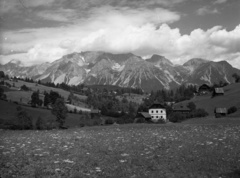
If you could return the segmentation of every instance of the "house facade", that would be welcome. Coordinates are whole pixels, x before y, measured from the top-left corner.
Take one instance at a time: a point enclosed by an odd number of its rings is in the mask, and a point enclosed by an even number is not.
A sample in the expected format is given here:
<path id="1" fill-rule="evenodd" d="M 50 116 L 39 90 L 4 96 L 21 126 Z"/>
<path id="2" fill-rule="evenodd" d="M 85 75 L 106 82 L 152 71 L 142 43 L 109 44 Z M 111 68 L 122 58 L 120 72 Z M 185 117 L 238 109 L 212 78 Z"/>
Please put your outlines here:
<path id="1" fill-rule="evenodd" d="M 148 112 L 151 117 L 151 120 L 154 122 L 156 122 L 160 120 L 166 121 L 167 119 L 166 108 L 165 110 L 164 106 L 159 103 L 155 103 L 149 107 Z"/>

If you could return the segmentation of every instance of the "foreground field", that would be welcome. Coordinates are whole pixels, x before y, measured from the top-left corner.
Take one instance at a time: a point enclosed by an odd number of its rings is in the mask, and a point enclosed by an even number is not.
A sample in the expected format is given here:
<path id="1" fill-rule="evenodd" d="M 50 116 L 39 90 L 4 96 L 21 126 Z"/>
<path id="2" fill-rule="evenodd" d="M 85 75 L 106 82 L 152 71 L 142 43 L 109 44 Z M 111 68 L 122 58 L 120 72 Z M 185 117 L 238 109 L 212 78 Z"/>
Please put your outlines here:
<path id="1" fill-rule="evenodd" d="M 156 125 L 140 124 L 138 125 L 131 125 L 95 127 L 85 127 L 80 129 L 41 131 L 0 131 L 0 177 L 79 177 L 229 177 L 240 176 L 240 125 L 184 125 L 178 124 Z"/>

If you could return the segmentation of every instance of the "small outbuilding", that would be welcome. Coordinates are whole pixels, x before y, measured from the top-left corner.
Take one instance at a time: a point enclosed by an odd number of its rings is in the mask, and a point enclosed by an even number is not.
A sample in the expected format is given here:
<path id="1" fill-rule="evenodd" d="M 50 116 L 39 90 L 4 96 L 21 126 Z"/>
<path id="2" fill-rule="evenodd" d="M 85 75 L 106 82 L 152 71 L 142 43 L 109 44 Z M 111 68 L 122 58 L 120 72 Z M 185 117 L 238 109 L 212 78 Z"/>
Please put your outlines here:
<path id="1" fill-rule="evenodd" d="M 179 105 L 174 105 L 173 108 L 173 112 L 177 113 L 186 114 L 190 113 L 191 110 L 185 105 L 181 104 L 177 104 Z"/>
<path id="2" fill-rule="evenodd" d="M 141 122 L 145 121 L 144 122 L 152 120 L 151 119 L 151 115 L 147 112 L 138 112 L 135 118 L 134 122 L 136 123 L 141 121 Z"/>
<path id="3" fill-rule="evenodd" d="M 90 114 L 92 119 L 95 118 L 100 118 L 101 114 L 101 111 L 97 109 L 91 109 Z"/>
<path id="4" fill-rule="evenodd" d="M 221 96 L 224 95 L 224 89 L 222 88 L 214 88 L 213 94 L 212 95 L 213 97 L 217 96 Z"/>
<path id="5" fill-rule="evenodd" d="M 223 117 L 227 115 L 227 108 L 215 108 L 215 111 L 214 109 L 215 116 L 216 118 Z"/>

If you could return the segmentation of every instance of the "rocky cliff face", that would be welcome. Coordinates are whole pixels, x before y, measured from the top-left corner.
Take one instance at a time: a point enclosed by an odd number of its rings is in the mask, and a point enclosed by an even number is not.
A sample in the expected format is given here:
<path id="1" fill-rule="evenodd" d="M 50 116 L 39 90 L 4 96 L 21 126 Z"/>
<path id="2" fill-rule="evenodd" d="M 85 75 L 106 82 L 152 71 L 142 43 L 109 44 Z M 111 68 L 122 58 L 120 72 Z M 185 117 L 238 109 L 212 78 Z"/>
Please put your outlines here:
<path id="1" fill-rule="evenodd" d="M 29 67 L 23 67 L 19 61 L 14 60 L 4 65 L 0 65 L 0 69 L 11 76 L 30 77 L 36 80 L 40 80 L 54 82 L 55 84 L 63 82 L 70 85 L 77 85 L 83 83 L 90 85 L 94 84 L 109 85 L 116 85 L 124 87 L 139 87 L 146 91 L 161 89 L 163 88 L 168 89 L 176 87 L 184 83 L 200 84 L 204 83 L 211 84 L 217 83 L 220 81 L 231 83 L 233 82 L 232 73 L 240 73 L 240 70 L 233 68 L 230 64 L 225 61 L 217 62 L 208 61 L 203 59 L 192 59 L 185 63 L 186 64 L 176 66 L 163 56 L 158 55 L 154 55 L 150 58 L 145 60 L 131 53 L 123 54 L 115 54 L 100 52 L 95 52 L 87 51 L 89 52 L 73 53 L 62 57 L 62 58 L 51 63 L 46 63 Z"/>

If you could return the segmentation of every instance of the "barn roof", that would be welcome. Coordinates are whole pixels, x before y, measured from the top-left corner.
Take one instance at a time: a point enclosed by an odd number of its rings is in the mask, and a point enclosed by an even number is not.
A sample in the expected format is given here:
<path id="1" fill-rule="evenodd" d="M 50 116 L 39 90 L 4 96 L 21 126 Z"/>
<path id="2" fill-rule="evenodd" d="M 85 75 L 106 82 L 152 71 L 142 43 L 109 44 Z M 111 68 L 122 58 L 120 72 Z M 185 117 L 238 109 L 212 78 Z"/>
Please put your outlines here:
<path id="1" fill-rule="evenodd" d="M 174 111 L 190 111 L 190 109 L 185 105 L 180 104 L 178 105 L 174 105 L 173 108 Z"/>
<path id="2" fill-rule="evenodd" d="M 227 112 L 227 108 L 215 108 L 215 113 L 219 113 L 226 114 Z"/>
<path id="3" fill-rule="evenodd" d="M 223 94 L 224 93 L 224 89 L 222 88 L 216 88 L 214 89 L 215 93 Z"/>
<path id="4" fill-rule="evenodd" d="M 151 118 L 151 115 L 149 113 L 145 112 L 139 112 L 138 115 L 141 115 L 145 118 Z"/>

